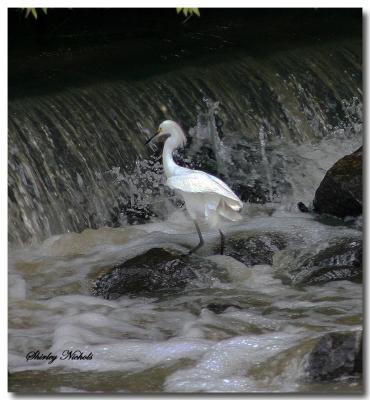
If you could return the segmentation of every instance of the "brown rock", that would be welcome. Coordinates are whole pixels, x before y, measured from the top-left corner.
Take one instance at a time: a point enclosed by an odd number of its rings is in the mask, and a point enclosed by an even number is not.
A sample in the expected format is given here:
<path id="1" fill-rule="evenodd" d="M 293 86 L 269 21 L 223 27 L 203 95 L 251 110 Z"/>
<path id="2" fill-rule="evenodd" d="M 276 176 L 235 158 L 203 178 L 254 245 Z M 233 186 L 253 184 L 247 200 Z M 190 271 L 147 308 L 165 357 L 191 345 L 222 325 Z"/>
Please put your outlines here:
<path id="1" fill-rule="evenodd" d="M 357 216 L 362 214 L 362 147 L 353 153 L 342 158 L 338 161 L 329 169 L 316 192 L 313 204 L 315 211 L 321 214 L 324 213 L 336 216 L 342 218 L 346 216 Z"/>

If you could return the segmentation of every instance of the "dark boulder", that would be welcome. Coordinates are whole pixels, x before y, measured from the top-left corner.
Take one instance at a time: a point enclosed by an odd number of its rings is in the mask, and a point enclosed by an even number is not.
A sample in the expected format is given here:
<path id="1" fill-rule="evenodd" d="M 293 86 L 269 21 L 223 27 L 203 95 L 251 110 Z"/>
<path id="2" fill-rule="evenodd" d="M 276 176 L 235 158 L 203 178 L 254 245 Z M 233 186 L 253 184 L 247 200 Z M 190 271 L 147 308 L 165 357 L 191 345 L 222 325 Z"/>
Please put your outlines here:
<path id="1" fill-rule="evenodd" d="M 281 235 L 273 232 L 269 233 L 243 232 L 237 232 L 226 237 L 224 254 L 232 257 L 243 263 L 248 267 L 259 264 L 272 264 L 273 257 L 274 253 L 282 249 L 286 246 L 286 239 Z"/>
<path id="2" fill-rule="evenodd" d="M 115 299 L 123 295 L 157 295 L 164 292 L 176 292 L 190 285 L 201 286 L 201 285 L 210 286 L 212 280 L 217 274 L 222 275 L 215 263 L 210 260 L 204 259 L 195 255 L 183 255 L 176 252 L 167 250 L 160 248 L 153 248 L 145 253 L 132 258 L 117 266 L 97 279 L 95 286 L 92 291 L 95 296 L 102 296 L 107 299 Z"/>
<path id="3" fill-rule="evenodd" d="M 350 377 L 362 372 L 362 332 L 331 332 L 322 336 L 313 349 L 302 361 L 302 367 L 305 380 L 312 381 L 326 381 L 337 380 Z"/>
<path id="4" fill-rule="evenodd" d="M 362 212 L 362 147 L 355 152 L 342 158 L 338 161 L 329 169 L 316 192 L 313 204 L 315 211 L 321 214 L 324 213 L 342 218 L 348 216 L 359 216 Z"/>
<path id="5" fill-rule="evenodd" d="M 362 240 L 359 238 L 338 238 L 331 240 L 325 247 L 321 242 L 309 249 L 284 250 L 274 258 L 274 266 L 277 275 L 287 283 L 295 285 L 300 285 L 304 284 L 309 285 L 322 283 L 339 280 L 350 280 L 358 282 L 362 281 Z"/>

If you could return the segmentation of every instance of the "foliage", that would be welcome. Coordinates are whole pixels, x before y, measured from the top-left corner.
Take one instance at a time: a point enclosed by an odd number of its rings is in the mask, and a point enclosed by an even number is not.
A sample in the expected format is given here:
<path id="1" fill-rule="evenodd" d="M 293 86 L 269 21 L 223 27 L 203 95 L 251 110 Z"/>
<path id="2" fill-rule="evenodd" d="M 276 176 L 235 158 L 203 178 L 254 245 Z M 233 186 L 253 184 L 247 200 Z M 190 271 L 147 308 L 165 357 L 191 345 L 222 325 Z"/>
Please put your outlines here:
<path id="1" fill-rule="evenodd" d="M 196 15 L 199 17 L 200 17 L 200 13 L 198 8 L 176 8 L 177 14 L 180 14 L 181 12 L 187 17 L 189 13 L 189 17 L 195 14 Z"/>
<path id="2" fill-rule="evenodd" d="M 26 19 L 31 13 L 36 20 L 38 17 L 37 10 L 36 8 L 22 8 L 22 11 L 26 10 L 25 11 L 25 15 Z M 43 14 L 47 14 L 47 8 L 41 8 L 41 10 L 45 13 Z"/>
<path id="3" fill-rule="evenodd" d="M 200 13 L 198 8 L 176 8 L 177 15 L 178 14 L 182 13 L 186 17 L 190 17 L 195 14 L 199 17 L 200 17 Z M 25 11 L 25 15 L 26 19 L 31 13 L 36 20 L 38 17 L 38 13 L 37 8 L 22 8 L 22 11 Z M 41 8 L 45 15 L 47 12 L 48 8 Z"/>

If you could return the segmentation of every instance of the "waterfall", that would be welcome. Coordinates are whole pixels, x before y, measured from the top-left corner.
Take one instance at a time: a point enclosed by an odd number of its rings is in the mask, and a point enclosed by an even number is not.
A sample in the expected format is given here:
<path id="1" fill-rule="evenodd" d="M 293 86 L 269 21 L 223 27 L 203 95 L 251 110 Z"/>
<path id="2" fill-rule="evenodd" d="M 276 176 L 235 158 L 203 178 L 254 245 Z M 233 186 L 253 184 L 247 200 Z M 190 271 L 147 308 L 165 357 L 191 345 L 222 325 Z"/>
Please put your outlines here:
<path id="1" fill-rule="evenodd" d="M 324 43 L 257 56 L 235 51 L 227 60 L 213 61 L 200 66 L 184 66 L 177 70 L 135 80 L 122 78 L 37 96 L 33 95 L 13 98 L 9 101 L 9 135 L 8 148 L 9 240 L 12 245 L 23 245 L 39 241 L 51 235 L 103 226 L 118 226 L 129 223 L 142 222 L 154 216 L 163 217 L 177 200 L 163 184 L 159 146 L 156 151 L 145 146 L 145 141 L 162 120 L 170 118 L 179 122 L 190 137 L 189 146 L 178 155 L 180 162 L 221 175 L 245 201 L 265 201 L 293 195 L 300 181 L 291 176 L 292 167 L 289 155 L 306 144 L 314 151 L 317 143 L 334 139 L 355 145 L 362 137 L 361 42 L 353 39 Z M 208 130 L 208 138 L 199 134 L 205 126 Z M 349 151 L 348 146 L 343 145 L 343 151 Z M 305 195 L 310 196 L 311 186 Z"/>
<path id="2" fill-rule="evenodd" d="M 264 165 L 265 169 L 266 179 L 267 177 L 268 198 L 271 202 L 273 199 L 272 178 L 271 176 L 270 165 L 267 158 L 266 153 L 266 148 L 265 150 L 266 143 L 265 141 L 266 135 L 264 131 L 263 126 L 259 131 L 259 135 L 261 150 L 261 154 L 262 164 Z"/>

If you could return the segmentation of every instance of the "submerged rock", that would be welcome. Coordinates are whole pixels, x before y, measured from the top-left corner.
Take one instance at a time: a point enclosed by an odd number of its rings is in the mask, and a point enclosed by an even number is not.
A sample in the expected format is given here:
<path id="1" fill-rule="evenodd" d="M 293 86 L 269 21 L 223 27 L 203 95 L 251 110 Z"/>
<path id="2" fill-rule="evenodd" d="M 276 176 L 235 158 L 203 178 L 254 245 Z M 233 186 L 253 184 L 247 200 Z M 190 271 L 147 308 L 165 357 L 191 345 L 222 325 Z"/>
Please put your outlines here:
<path id="1" fill-rule="evenodd" d="M 288 283 L 295 285 L 305 284 L 309 285 L 339 280 L 350 280 L 360 282 L 362 279 L 362 240 L 358 238 L 338 238 L 331 240 L 326 246 L 320 242 L 308 249 L 283 250 L 275 256 L 273 265 L 278 276 Z"/>
<path id="2" fill-rule="evenodd" d="M 323 335 L 311 352 L 306 356 L 302 362 L 302 366 L 305 380 L 312 381 L 324 381 L 341 379 L 353 376 L 354 374 L 362 372 L 362 332 L 332 332 Z"/>
<path id="3" fill-rule="evenodd" d="M 282 249 L 286 246 L 286 239 L 281 235 L 274 232 L 268 233 L 244 232 L 238 232 L 226 237 L 224 254 L 232 257 L 249 267 L 258 264 L 272 264 L 273 257 L 274 253 Z"/>
<path id="4" fill-rule="evenodd" d="M 107 299 L 115 299 L 123 295 L 131 294 L 138 295 L 155 295 L 161 292 L 177 291 L 182 289 L 191 284 L 196 286 L 207 285 L 211 285 L 212 279 L 217 275 L 222 275 L 214 262 L 199 257 L 195 255 L 183 255 L 176 252 L 159 248 L 153 248 L 143 254 L 134 257 L 115 267 L 110 271 L 106 273 L 98 279 L 92 293 L 97 296 L 102 296 Z"/>
<path id="5" fill-rule="evenodd" d="M 215 313 L 216 314 L 220 314 L 224 312 L 227 309 L 231 307 L 239 309 L 243 309 L 239 305 L 233 304 L 215 303 L 211 303 L 207 305 L 207 309 Z"/>
<path id="6" fill-rule="evenodd" d="M 353 153 L 342 158 L 338 161 L 329 169 L 316 192 L 313 204 L 315 211 L 321 214 L 324 213 L 336 216 L 342 218 L 346 216 L 359 216 L 362 212 L 362 147 Z"/>

